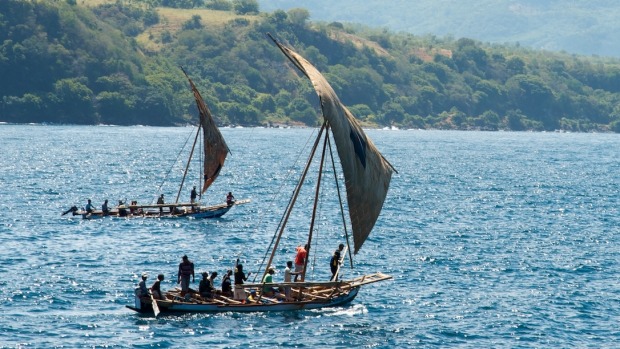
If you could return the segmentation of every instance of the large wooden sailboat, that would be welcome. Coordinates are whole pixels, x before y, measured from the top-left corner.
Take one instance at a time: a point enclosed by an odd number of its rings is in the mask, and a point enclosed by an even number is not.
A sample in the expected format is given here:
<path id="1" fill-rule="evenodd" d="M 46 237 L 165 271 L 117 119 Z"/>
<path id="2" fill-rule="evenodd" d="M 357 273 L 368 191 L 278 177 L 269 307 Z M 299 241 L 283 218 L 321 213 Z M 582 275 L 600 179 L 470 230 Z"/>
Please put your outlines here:
<path id="1" fill-rule="evenodd" d="M 185 71 L 181 68 L 188 80 L 195 99 L 199 114 L 199 122 L 191 149 L 175 201 L 170 203 L 139 204 L 135 202 L 121 202 L 116 206 L 107 211 L 99 209 L 88 210 L 74 206 L 62 214 L 64 215 L 70 213 L 74 216 L 81 216 L 85 219 L 108 217 L 115 217 L 134 218 L 141 217 L 170 218 L 185 217 L 198 219 L 203 218 L 218 218 L 228 212 L 233 206 L 247 203 L 251 200 L 246 199 L 236 200 L 231 198 L 220 204 L 207 206 L 200 203 L 200 198 L 219 175 L 228 154 L 229 149 L 210 112 L 200 93 Z M 194 152 L 202 134 L 201 143 L 203 147 L 203 177 L 201 189 L 196 192 L 197 200 L 190 202 L 180 202 L 179 199 L 184 186 L 189 167 L 194 157 Z"/>
<path id="2" fill-rule="evenodd" d="M 314 203 L 307 241 L 308 253 L 313 253 L 313 237 L 317 205 L 324 167 L 335 164 L 334 159 L 329 160 L 332 138 L 336 146 L 345 182 L 346 194 L 352 233 L 354 254 L 358 252 L 369 235 L 382 209 L 394 169 L 380 153 L 350 112 L 341 102 L 329 84 L 317 69 L 301 56 L 272 38 L 275 43 L 290 61 L 311 81 L 320 101 L 324 122 L 314 143 L 310 158 L 292 195 L 265 259 L 264 267 L 259 272 L 265 278 L 279 248 L 280 242 L 302 187 L 305 183 L 313 157 L 320 153 L 320 159 L 315 167 L 319 167 L 314 196 Z M 177 312 L 238 312 L 281 311 L 324 308 L 346 304 L 354 299 L 363 285 L 390 279 L 392 277 L 379 272 L 344 280 L 338 278 L 338 270 L 334 279 L 327 281 L 309 281 L 305 279 L 309 257 L 306 256 L 300 282 L 251 283 L 235 286 L 235 295 L 241 293 L 242 297 L 224 294 L 217 292 L 208 297 L 202 297 L 192 290 L 184 295 L 177 289 L 167 292 L 164 299 L 151 300 L 148 296 L 144 297 L 136 296 L 134 305 L 126 307 L 142 313 Z M 345 235 L 348 242 L 347 224 L 343 224 Z M 342 198 L 336 185 L 337 197 Z M 342 213 L 343 223 L 346 219 Z M 344 206 L 341 201 L 340 208 Z"/>

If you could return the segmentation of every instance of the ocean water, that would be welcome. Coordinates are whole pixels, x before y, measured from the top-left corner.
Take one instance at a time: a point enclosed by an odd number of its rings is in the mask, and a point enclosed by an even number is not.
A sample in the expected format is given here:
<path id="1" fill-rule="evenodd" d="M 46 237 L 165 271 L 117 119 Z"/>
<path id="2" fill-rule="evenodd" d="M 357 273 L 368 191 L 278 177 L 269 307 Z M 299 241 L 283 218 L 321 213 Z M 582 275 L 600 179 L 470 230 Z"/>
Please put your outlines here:
<path id="1" fill-rule="evenodd" d="M 164 288 L 175 287 L 177 265 L 185 253 L 195 262 L 197 271 L 218 271 L 220 275 L 239 258 L 247 271 L 256 272 L 272 238 L 306 154 L 302 152 L 316 129 L 222 129 L 231 151 L 221 175 L 202 200 L 206 203 L 221 203 L 229 191 L 252 202 L 235 207 L 222 218 L 213 220 L 119 219 L 84 220 L 60 214 L 74 204 L 83 206 L 90 197 L 97 206 L 105 199 L 153 202 L 161 191 L 171 201 L 176 195 L 186 155 L 180 149 L 190 135 L 190 128 L 42 126 L 0 125 L 0 348 L 562 348 L 616 348 L 620 346 L 620 289 L 617 272 L 620 268 L 620 134 L 590 134 L 371 130 L 367 133 L 396 169 L 383 211 L 372 234 L 354 260 L 355 269 L 346 268 L 345 277 L 380 271 L 393 276 L 392 280 L 366 286 L 350 305 L 322 310 L 281 313 L 173 315 L 156 318 L 136 314 L 124 306 L 133 304 L 133 290 L 142 271 L 150 273 L 149 285 L 158 273 L 165 273 Z M 327 279 L 329 255 L 345 236 L 330 215 L 335 209 L 326 190 L 316 233 L 316 252 L 311 258 L 313 279 Z M 275 263 L 280 272 L 307 234 L 306 211 L 294 211 L 290 227 L 277 252 Z M 188 188 L 180 194 L 187 201 Z"/>

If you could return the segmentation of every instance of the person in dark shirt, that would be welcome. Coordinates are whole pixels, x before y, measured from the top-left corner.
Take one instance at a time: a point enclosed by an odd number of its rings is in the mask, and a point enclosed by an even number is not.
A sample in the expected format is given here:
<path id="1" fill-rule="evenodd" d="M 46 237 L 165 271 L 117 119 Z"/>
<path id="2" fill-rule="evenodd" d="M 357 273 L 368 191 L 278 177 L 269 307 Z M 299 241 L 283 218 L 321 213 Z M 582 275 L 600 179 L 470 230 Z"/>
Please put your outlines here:
<path id="1" fill-rule="evenodd" d="M 332 281 L 337 281 L 337 279 L 338 275 L 337 275 L 340 262 L 341 258 L 341 252 L 342 252 L 344 248 L 344 244 L 340 244 L 338 248 L 334 252 L 330 260 L 330 266 L 332 275 L 331 280 Z"/>
<path id="2" fill-rule="evenodd" d="M 161 194 L 157 201 L 157 204 L 160 205 L 164 205 L 164 194 Z M 159 208 L 160 216 L 163 212 L 163 207 L 160 206 Z"/>
<path id="3" fill-rule="evenodd" d="M 235 200 L 234 196 L 233 196 L 232 192 L 229 192 L 226 198 L 226 201 L 228 206 L 232 206 L 234 204 Z"/>
<path id="4" fill-rule="evenodd" d="M 109 213 L 108 202 L 107 198 L 102 205 L 102 214 L 104 215 L 108 215 Z"/>
<path id="5" fill-rule="evenodd" d="M 190 197 L 190 202 L 193 203 L 196 201 L 197 195 L 196 186 L 194 186 L 191 192 Z"/>
<path id="6" fill-rule="evenodd" d="M 243 266 L 242 264 L 238 264 L 236 270 L 235 275 L 234 273 L 235 283 L 236 285 L 240 285 L 244 283 L 244 281 L 247 281 L 247 278 L 250 276 L 251 272 L 248 273 L 246 277 L 245 273 L 243 271 Z"/>
<path id="7" fill-rule="evenodd" d="M 222 292 L 223 295 L 227 296 L 231 296 L 233 295 L 231 282 L 232 270 L 228 270 L 226 274 L 223 277 L 221 288 Z"/>
<path id="8" fill-rule="evenodd" d="M 194 268 L 194 264 L 188 259 L 187 255 L 184 255 L 178 269 L 178 280 L 177 282 L 181 284 L 181 295 L 182 297 L 189 292 L 190 277 L 192 278 L 192 282 L 195 282 Z"/>
<path id="9" fill-rule="evenodd" d="M 150 289 L 152 294 L 155 299 L 165 299 L 162 292 L 161 291 L 161 283 L 164 279 L 164 275 L 160 273 L 157 277 L 157 279 L 153 284 Z"/>
<path id="10" fill-rule="evenodd" d="M 203 272 L 202 275 L 203 277 L 199 285 L 199 295 L 205 298 L 212 298 L 213 288 L 208 272 Z"/>
<path id="11" fill-rule="evenodd" d="M 243 285 L 244 281 L 247 281 L 247 279 L 250 275 L 252 273 L 248 272 L 247 277 L 243 271 L 243 266 L 242 264 L 238 264 L 234 276 L 235 281 L 234 298 L 238 300 L 243 300 L 246 298 L 245 291 L 243 287 L 239 287 L 237 286 Z"/>

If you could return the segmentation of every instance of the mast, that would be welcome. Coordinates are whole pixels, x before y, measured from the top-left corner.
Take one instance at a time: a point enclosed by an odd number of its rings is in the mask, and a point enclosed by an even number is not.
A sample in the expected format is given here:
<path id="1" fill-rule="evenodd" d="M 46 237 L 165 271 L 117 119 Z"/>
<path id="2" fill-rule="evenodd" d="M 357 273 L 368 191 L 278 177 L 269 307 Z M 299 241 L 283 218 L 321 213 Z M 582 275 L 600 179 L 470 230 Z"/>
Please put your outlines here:
<path id="1" fill-rule="evenodd" d="M 309 231 L 307 244 L 308 248 L 306 252 L 306 257 L 304 261 L 304 267 L 302 271 L 301 278 L 302 283 L 305 279 L 310 250 L 311 246 L 314 227 L 317 211 L 318 199 L 319 201 L 320 188 L 322 180 L 323 168 L 325 161 L 325 156 L 327 148 L 327 144 L 329 136 L 329 125 L 325 120 L 324 125 L 326 129 L 325 136 L 319 169 L 318 173 L 317 182 L 315 190 L 315 194 L 311 221 Z"/>
<path id="2" fill-rule="evenodd" d="M 198 127 L 192 148 L 190 152 L 184 172 L 175 201 L 175 204 L 178 203 L 187 173 L 188 173 L 189 168 L 193 155 L 198 138 L 200 134 L 201 128 L 201 124 L 199 124 Z"/>
<path id="3" fill-rule="evenodd" d="M 284 218 L 279 231 L 268 261 L 266 265 L 262 275 L 261 280 L 263 279 L 272 263 L 274 257 L 285 228 L 292 212 L 293 208 L 301 190 L 304 181 L 310 167 L 312 158 L 313 158 L 317 148 L 323 132 L 326 127 L 326 123 L 324 123 L 321 128 L 313 146 L 308 160 L 296 187 L 291 200 L 288 205 L 285 212 Z"/>

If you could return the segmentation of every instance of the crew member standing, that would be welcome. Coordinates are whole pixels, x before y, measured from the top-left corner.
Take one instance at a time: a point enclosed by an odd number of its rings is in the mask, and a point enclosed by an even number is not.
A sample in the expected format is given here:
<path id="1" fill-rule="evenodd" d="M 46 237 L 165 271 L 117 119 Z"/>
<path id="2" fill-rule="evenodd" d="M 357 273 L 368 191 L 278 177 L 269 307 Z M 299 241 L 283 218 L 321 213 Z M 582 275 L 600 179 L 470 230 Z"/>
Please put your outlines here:
<path id="1" fill-rule="evenodd" d="M 195 203 L 197 196 L 196 186 L 194 186 L 191 192 L 190 197 L 190 201 L 191 203 Z"/>
<path id="2" fill-rule="evenodd" d="M 181 295 L 182 297 L 189 292 L 190 277 L 192 278 L 192 282 L 195 282 L 194 268 L 194 264 L 188 259 L 187 255 L 182 256 L 182 261 L 179 265 L 178 274 L 178 281 L 181 285 Z"/>
<path id="3" fill-rule="evenodd" d="M 304 247 L 298 246 L 296 249 L 297 253 L 296 254 L 294 264 L 295 262 L 295 271 L 298 275 L 295 275 L 294 282 L 297 282 L 298 276 L 302 274 L 303 274 L 303 271 L 307 254 L 308 249 L 308 245 L 307 243 Z M 303 275 L 302 276 L 302 280 L 300 281 L 303 281 Z"/>
<path id="4" fill-rule="evenodd" d="M 332 274 L 331 281 L 337 281 L 337 279 L 338 275 L 337 275 L 341 258 L 341 252 L 342 252 L 344 248 L 344 244 L 341 243 L 338 248 L 334 252 L 331 258 L 330 263 L 331 272 Z"/>

